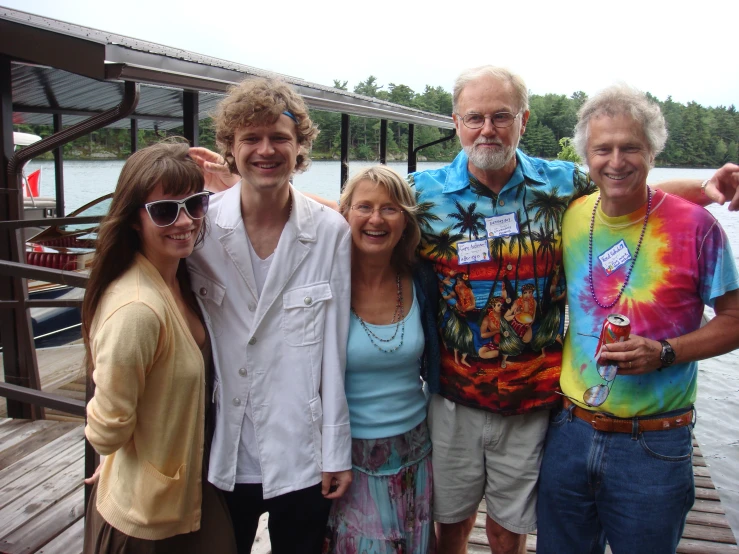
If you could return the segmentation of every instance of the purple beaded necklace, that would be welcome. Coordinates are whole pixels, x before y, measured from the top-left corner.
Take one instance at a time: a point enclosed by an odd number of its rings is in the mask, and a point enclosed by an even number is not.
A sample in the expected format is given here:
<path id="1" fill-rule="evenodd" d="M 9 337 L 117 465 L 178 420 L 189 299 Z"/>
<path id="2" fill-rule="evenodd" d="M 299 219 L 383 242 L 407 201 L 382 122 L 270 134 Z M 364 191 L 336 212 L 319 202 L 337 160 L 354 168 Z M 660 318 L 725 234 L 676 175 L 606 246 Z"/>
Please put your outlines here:
<path id="1" fill-rule="evenodd" d="M 589 284 L 592 297 L 598 306 L 605 309 L 613 307 L 618 301 L 622 295 L 628 283 L 638 257 L 646 229 L 651 210 L 652 196 L 652 190 L 647 186 L 648 197 L 647 206 L 642 229 L 634 255 L 624 281 L 615 299 L 610 304 L 603 304 L 597 297 L 594 289 L 593 278 L 593 243 L 594 225 L 597 208 L 601 199 L 600 194 L 594 205 L 591 217 L 589 236 Z"/>

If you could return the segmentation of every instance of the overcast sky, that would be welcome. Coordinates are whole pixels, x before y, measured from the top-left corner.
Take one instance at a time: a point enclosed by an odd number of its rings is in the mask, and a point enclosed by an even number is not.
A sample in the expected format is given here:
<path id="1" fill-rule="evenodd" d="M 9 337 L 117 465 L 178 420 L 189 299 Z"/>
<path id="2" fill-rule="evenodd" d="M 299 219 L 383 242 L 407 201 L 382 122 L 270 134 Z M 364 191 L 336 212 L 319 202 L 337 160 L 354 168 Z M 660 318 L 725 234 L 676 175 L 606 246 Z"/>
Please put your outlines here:
<path id="1" fill-rule="evenodd" d="M 414 1 L 394 0 L 347 1 L 295 0 L 168 1 L 154 0 L 0 0 L 3 6 L 204 54 L 328 85 L 335 79 L 347 80 L 350 88 L 373 74 L 381 85 L 404 84 L 421 93 L 426 85 L 441 86 L 450 92 L 455 78 L 462 69 L 489 63 L 506 66 L 523 76 L 531 92 L 567 94 L 582 90 L 589 94 L 620 80 L 664 99 L 669 95 L 680 103 L 695 101 L 706 106 L 739 105 L 739 32 L 739 0 L 669 1 L 665 0 L 565 1 L 537 0 L 506 2 L 491 0 Z"/>

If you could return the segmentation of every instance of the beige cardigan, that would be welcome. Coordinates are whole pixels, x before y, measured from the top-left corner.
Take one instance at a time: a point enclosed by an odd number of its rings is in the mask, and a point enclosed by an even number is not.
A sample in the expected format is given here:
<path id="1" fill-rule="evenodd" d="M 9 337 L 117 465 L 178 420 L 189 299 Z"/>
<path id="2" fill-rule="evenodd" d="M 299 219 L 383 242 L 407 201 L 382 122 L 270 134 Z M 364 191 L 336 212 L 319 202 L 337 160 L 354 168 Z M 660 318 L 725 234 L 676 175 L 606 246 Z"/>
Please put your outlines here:
<path id="1" fill-rule="evenodd" d="M 155 540 L 199 530 L 201 513 L 204 406 L 204 366 L 202 356 L 172 295 L 155 267 L 140 253 L 130 268 L 108 287 L 97 309 L 91 328 L 91 345 L 96 391 L 87 408 L 86 436 L 99 453 L 107 456 L 101 469 L 97 495 L 97 509 L 107 522 L 127 535 L 144 539 Z"/>

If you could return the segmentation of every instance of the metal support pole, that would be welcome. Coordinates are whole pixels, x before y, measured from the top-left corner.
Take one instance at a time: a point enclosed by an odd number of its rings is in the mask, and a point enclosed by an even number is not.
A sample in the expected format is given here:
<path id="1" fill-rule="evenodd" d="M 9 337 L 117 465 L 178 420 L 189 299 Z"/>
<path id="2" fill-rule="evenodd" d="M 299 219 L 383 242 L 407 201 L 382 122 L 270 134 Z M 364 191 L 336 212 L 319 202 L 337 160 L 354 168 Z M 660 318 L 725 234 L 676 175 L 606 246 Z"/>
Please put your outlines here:
<path id="1" fill-rule="evenodd" d="M 408 155 L 408 174 L 412 173 L 416 171 L 417 164 L 416 153 L 414 149 L 414 125 L 409 123 L 408 128 L 408 145 L 407 149 Z"/>
<path id="2" fill-rule="evenodd" d="M 348 114 L 341 113 L 341 165 L 340 188 L 342 190 L 348 178 L 349 166 L 349 154 L 350 132 L 350 118 Z"/>
<path id="3" fill-rule="evenodd" d="M 64 217 L 65 213 L 64 185 L 63 168 L 63 144 L 53 150 L 54 157 L 55 177 L 56 207 L 56 217 Z M 59 133 L 62 129 L 62 114 L 53 114 L 53 123 L 54 133 Z"/>
<path id="4" fill-rule="evenodd" d="M 137 83 L 125 82 L 123 99 L 120 104 L 111 109 L 65 129 L 29 146 L 14 154 L 12 148 L 12 120 L 11 63 L 5 58 L 0 58 L 0 133 L 3 147 L 2 164 L 0 179 L 0 202 L 0 221 L 19 220 L 23 218 L 21 171 L 26 162 L 42 154 L 59 148 L 69 142 L 121 119 L 129 117 L 137 105 L 140 87 Z M 26 280 L 14 275 L 0 275 L 0 300 L 18 301 L 17 308 L 4 310 L 0 314 L 0 332 L 3 344 L 6 382 L 17 385 L 40 390 L 40 382 L 31 326 L 31 320 L 27 305 L 28 295 Z M 20 236 L 15 229 L 0 227 L 0 259 L 13 263 L 25 262 L 25 252 Z M 44 418 L 43 408 L 8 400 L 8 413 L 11 417 Z M 15 415 L 21 409 L 21 415 Z"/>
<path id="5" fill-rule="evenodd" d="M 3 347 L 3 367 L 6 383 L 26 387 L 33 386 L 33 378 L 39 379 L 32 336 L 31 323 L 24 303 L 27 297 L 27 288 L 24 280 L 16 276 L 0 275 L 0 300 L 18 301 L 17 307 L 1 311 L 0 316 L 0 335 Z M 23 218 L 22 184 L 19 182 L 20 176 L 9 171 L 14 158 L 13 147 L 13 121 L 11 75 L 11 63 L 8 58 L 0 57 L 0 138 L 2 142 L 0 156 L 2 165 L 0 175 L 0 221 L 14 220 Z M 25 253 L 22 241 L 22 234 L 13 229 L 0 229 L 0 259 L 18 261 Z M 7 415 L 12 418 L 36 419 L 45 417 L 43 408 L 15 400 L 7 399 Z"/>
<path id="6" fill-rule="evenodd" d="M 184 136 L 192 146 L 199 146 L 199 106 L 198 99 L 199 93 L 195 91 L 183 91 L 183 116 Z"/>
<path id="7" fill-rule="evenodd" d="M 456 135 L 456 131 L 452 130 L 448 135 L 436 140 L 429 143 L 423 144 L 413 149 L 414 153 L 414 157 L 416 158 L 419 151 L 428 147 L 445 142 L 453 139 Z"/>
<path id="8" fill-rule="evenodd" d="M 131 119 L 130 136 L 130 146 L 131 154 L 135 153 L 138 149 L 139 144 L 138 143 L 138 120 L 134 118 Z"/>
<path id="9" fill-rule="evenodd" d="M 380 163 L 384 165 L 387 163 L 387 131 L 388 123 L 386 119 L 382 119 L 380 123 Z"/>
<path id="10" fill-rule="evenodd" d="M 61 145 L 65 144 L 131 115 L 137 104 L 140 92 L 140 87 L 138 83 L 128 81 L 124 82 L 124 94 L 120 104 L 95 116 L 67 128 L 27 147 L 17 153 L 9 160 L 7 172 L 9 179 L 19 180 L 21 169 L 25 162 L 44 153 L 51 151 Z M 15 185 L 19 190 L 21 186 Z"/>

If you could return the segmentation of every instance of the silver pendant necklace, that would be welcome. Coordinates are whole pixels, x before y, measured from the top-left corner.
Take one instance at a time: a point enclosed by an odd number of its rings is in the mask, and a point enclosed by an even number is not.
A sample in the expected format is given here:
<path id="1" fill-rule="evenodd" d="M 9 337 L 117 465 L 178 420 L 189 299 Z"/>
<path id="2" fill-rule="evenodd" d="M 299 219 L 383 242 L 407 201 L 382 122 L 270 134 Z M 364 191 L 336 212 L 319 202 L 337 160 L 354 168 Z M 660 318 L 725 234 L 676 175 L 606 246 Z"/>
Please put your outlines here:
<path id="1" fill-rule="evenodd" d="M 391 324 L 396 323 L 395 330 L 392 336 L 386 339 L 381 338 L 372 331 L 352 306 L 351 310 L 354 315 L 359 321 L 361 326 L 365 332 L 373 346 L 380 351 L 384 353 L 392 353 L 399 349 L 403 343 L 405 327 L 405 321 L 403 317 L 403 298 L 400 272 L 396 274 L 397 295 L 397 302 Z M 399 328 L 401 332 L 400 341 L 398 345 L 389 349 L 383 347 L 378 343 L 389 343 L 397 336 Z"/>

